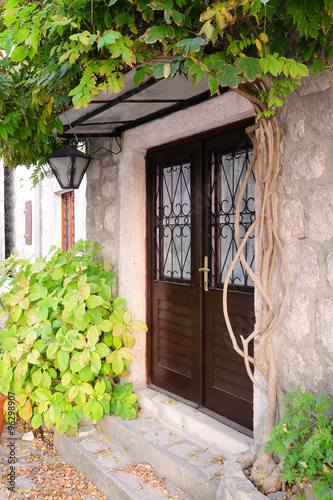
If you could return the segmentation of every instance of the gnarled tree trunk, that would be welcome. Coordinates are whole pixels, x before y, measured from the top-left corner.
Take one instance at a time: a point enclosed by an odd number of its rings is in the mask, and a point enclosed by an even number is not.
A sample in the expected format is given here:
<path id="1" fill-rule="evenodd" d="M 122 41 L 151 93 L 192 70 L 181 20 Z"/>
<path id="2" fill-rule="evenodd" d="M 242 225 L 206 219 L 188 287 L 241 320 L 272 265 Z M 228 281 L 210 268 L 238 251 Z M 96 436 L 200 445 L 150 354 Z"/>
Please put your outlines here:
<path id="1" fill-rule="evenodd" d="M 227 326 L 234 348 L 244 359 L 247 372 L 254 384 L 267 395 L 267 405 L 266 418 L 261 447 L 252 469 L 252 477 L 256 483 L 262 483 L 266 492 L 274 491 L 281 486 L 281 466 L 275 464 L 271 453 L 265 453 L 265 443 L 269 440 L 270 432 L 275 423 L 277 402 L 282 400 L 282 392 L 278 386 L 277 373 L 277 362 L 274 351 L 272 335 L 280 324 L 285 307 L 289 288 L 289 279 L 285 256 L 277 231 L 275 190 L 277 180 L 280 170 L 280 135 L 279 126 L 276 116 L 268 118 L 261 116 L 253 126 L 248 127 L 246 131 L 252 140 L 254 149 L 253 157 L 241 187 L 236 207 L 235 234 L 238 250 L 232 263 L 225 281 L 223 293 L 223 308 Z M 238 345 L 229 320 L 227 301 L 227 292 L 229 279 L 235 264 L 239 259 L 252 279 L 257 290 L 261 296 L 261 307 L 257 318 L 254 330 L 248 338 L 241 337 L 242 345 Z M 261 191 L 261 202 L 254 221 L 243 238 L 240 237 L 239 216 L 242 199 L 251 173 L 255 164 L 257 181 Z M 266 81 L 259 79 L 251 83 L 244 83 L 234 90 L 251 102 L 257 115 L 267 109 L 267 104 L 260 100 L 260 91 L 270 92 L 270 86 Z M 278 253 L 282 263 L 285 280 L 285 288 L 283 297 L 279 308 L 275 305 L 271 295 L 271 286 L 272 278 L 276 265 Z M 256 272 L 252 271 L 244 256 L 243 250 L 248 237 L 255 228 L 258 232 L 258 247 Z M 262 387 L 255 378 L 253 372 L 253 365 L 257 368 L 267 382 L 267 388 Z M 250 342 L 254 342 L 254 358 L 250 357 L 248 347 Z"/>

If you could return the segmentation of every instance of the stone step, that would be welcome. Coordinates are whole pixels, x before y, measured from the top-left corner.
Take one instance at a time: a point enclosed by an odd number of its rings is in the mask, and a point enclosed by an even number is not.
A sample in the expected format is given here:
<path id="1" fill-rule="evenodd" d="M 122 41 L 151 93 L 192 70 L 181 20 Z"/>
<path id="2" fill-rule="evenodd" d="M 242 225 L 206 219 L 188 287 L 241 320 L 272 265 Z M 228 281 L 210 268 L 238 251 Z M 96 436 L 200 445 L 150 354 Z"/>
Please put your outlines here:
<path id="1" fill-rule="evenodd" d="M 141 461 L 147 462 L 152 465 L 157 472 L 170 480 L 193 498 L 199 500 L 215 500 L 221 473 L 221 462 L 218 455 L 205 446 L 189 439 L 180 432 L 164 424 L 158 419 L 144 412 L 139 414 L 135 420 L 125 421 L 115 416 L 104 416 L 98 424 L 104 433 L 117 439 L 125 448 L 136 456 Z"/>
<path id="2" fill-rule="evenodd" d="M 84 473 L 107 498 L 113 500 L 134 500 L 138 499 L 157 500 L 161 498 L 177 498 L 181 500 L 216 500 L 221 474 L 221 466 L 224 458 L 249 449 L 254 441 L 250 437 L 204 414 L 189 406 L 151 389 L 145 388 L 139 390 L 139 405 L 142 409 L 135 420 L 125 421 L 114 415 L 104 415 L 101 421 L 94 425 L 89 421 L 80 426 L 80 432 L 77 437 L 71 438 L 65 435 L 59 436 L 55 434 L 55 445 L 63 457 L 74 465 L 79 471 Z M 129 463 L 136 464 L 150 463 L 158 477 L 165 477 L 166 488 L 154 490 L 149 486 L 140 483 L 134 475 L 127 472 Z"/>
<path id="3" fill-rule="evenodd" d="M 59 435 L 55 432 L 54 439 L 54 444 L 63 459 L 72 464 L 78 471 L 83 473 L 97 488 L 101 492 L 105 495 L 108 500 L 165 500 L 169 498 L 176 498 L 180 500 L 195 500 L 191 495 L 187 494 L 169 480 L 165 478 L 165 484 L 159 482 L 164 480 L 160 474 L 151 481 L 160 488 L 156 489 L 143 481 L 154 470 L 147 465 L 141 467 L 141 475 L 136 476 L 131 469 L 131 465 L 138 470 L 138 464 L 145 464 L 144 460 L 130 452 L 117 440 L 101 431 L 100 426 L 84 420 L 77 436 L 71 437 L 65 434 Z"/>

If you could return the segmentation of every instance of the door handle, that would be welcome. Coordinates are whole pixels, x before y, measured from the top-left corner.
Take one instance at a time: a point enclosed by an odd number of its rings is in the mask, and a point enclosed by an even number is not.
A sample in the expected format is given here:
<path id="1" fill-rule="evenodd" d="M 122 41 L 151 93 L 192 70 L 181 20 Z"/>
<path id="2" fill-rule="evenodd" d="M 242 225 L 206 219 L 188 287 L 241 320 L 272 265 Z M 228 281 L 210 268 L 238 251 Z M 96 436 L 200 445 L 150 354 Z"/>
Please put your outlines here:
<path id="1" fill-rule="evenodd" d="M 208 291 L 208 274 L 210 270 L 208 267 L 208 256 L 205 256 L 204 259 L 204 267 L 198 269 L 199 271 L 204 273 L 204 290 L 207 291 Z"/>

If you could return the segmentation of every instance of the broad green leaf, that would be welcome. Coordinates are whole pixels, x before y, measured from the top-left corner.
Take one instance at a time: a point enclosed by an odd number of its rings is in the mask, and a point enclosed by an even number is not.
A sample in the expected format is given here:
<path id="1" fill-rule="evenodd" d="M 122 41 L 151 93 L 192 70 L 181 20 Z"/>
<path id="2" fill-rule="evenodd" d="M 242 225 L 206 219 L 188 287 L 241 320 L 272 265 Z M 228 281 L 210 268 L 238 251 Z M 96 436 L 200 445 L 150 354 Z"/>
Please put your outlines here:
<path id="1" fill-rule="evenodd" d="M 116 360 L 112 362 L 112 368 L 115 374 L 117 375 L 123 371 L 124 365 L 123 359 L 119 356 L 117 354 L 117 356 Z"/>
<path id="2" fill-rule="evenodd" d="M 56 268 L 55 268 L 52 275 L 52 279 L 56 281 L 62 278 L 64 274 L 64 271 L 62 267 L 58 267 Z"/>
<path id="3" fill-rule="evenodd" d="M 261 72 L 260 67 L 259 60 L 253 57 L 241 57 L 235 61 L 236 65 L 239 70 L 243 71 L 245 76 L 248 81 L 252 81 L 259 76 Z"/>
<path id="4" fill-rule="evenodd" d="M 69 362 L 69 356 L 68 352 L 61 350 L 59 350 L 57 354 L 57 360 L 61 369 L 65 370 L 68 366 Z"/>
<path id="5" fill-rule="evenodd" d="M 116 337 L 120 336 L 124 333 L 126 329 L 126 325 L 119 323 L 118 323 L 114 326 L 113 331 L 113 336 Z"/>
<path id="6" fill-rule="evenodd" d="M 94 399 L 89 399 L 85 405 L 83 407 L 84 414 L 87 415 L 91 413 L 94 405 Z"/>
<path id="7" fill-rule="evenodd" d="M 42 415 L 40 413 L 36 413 L 33 417 L 31 421 L 32 427 L 35 429 L 39 428 L 41 426 L 42 422 Z"/>
<path id="8" fill-rule="evenodd" d="M 29 47 L 20 45 L 16 47 L 15 47 L 11 54 L 11 60 L 14 62 L 19 62 L 23 61 L 26 57 L 28 53 L 29 49 Z"/>
<path id="9" fill-rule="evenodd" d="M 94 345 L 98 342 L 99 338 L 99 333 L 96 327 L 94 326 L 92 326 L 88 331 L 87 336 L 87 340 L 92 344 L 90 345 Z"/>
<path id="10" fill-rule="evenodd" d="M 97 325 L 99 325 L 102 321 L 103 320 L 101 312 L 97 309 L 88 309 L 87 312 L 90 318 L 91 323 Z"/>
<path id="11" fill-rule="evenodd" d="M 4 387 L 8 386 L 10 383 L 12 379 L 13 375 L 13 371 L 14 370 L 10 369 L 2 376 L 1 382 L 1 386 Z"/>
<path id="12" fill-rule="evenodd" d="M 87 307 L 90 309 L 92 309 L 99 306 L 103 304 L 104 300 L 103 298 L 98 295 L 91 295 L 87 298 L 86 303 Z"/>
<path id="13" fill-rule="evenodd" d="M 52 404 L 49 409 L 49 416 L 53 423 L 55 423 L 60 419 L 61 415 L 61 411 L 60 406 L 56 404 Z"/>
<path id="14" fill-rule="evenodd" d="M 122 402 L 122 408 L 120 414 L 121 418 L 124 419 L 135 419 L 136 417 L 137 412 L 134 406 L 129 403 L 125 402 Z"/>
<path id="15" fill-rule="evenodd" d="M 71 383 L 71 372 L 70 371 L 66 372 L 62 377 L 61 380 L 61 384 L 64 386 L 66 386 Z"/>
<path id="16" fill-rule="evenodd" d="M 61 418 L 56 424 L 56 432 L 57 430 L 58 434 L 62 434 L 67 431 L 67 430 L 70 425 L 69 419 L 67 418 L 67 414 L 66 416 Z"/>
<path id="17" fill-rule="evenodd" d="M 68 396 L 71 401 L 75 399 L 78 395 L 79 394 L 79 390 L 78 386 L 75 385 L 71 387 L 68 392 Z"/>
<path id="18" fill-rule="evenodd" d="M 108 346 L 103 343 L 99 343 L 95 345 L 95 348 L 97 353 L 100 357 L 101 358 L 106 357 L 110 352 L 110 350 Z"/>
<path id="19" fill-rule="evenodd" d="M 19 302 L 19 306 L 24 310 L 29 309 L 30 303 L 28 298 L 26 297 Z"/>
<path id="20" fill-rule="evenodd" d="M 104 412 L 103 409 L 102 405 L 97 401 L 95 399 L 94 404 L 92 410 L 92 414 L 95 420 L 101 420 L 102 417 Z"/>
<path id="21" fill-rule="evenodd" d="M 43 401 L 47 401 L 50 399 L 51 395 L 50 391 L 46 389 L 39 388 L 35 390 L 35 393 L 38 398 Z"/>
<path id="22" fill-rule="evenodd" d="M 137 320 L 131 323 L 131 325 L 132 329 L 139 332 L 146 332 L 148 330 L 147 325 L 143 322 L 139 320 Z"/>
<path id="23" fill-rule="evenodd" d="M 130 348 L 134 347 L 135 343 L 136 342 L 134 337 L 130 331 L 126 330 L 123 335 L 122 338 L 123 342 L 125 346 Z"/>
<path id="24" fill-rule="evenodd" d="M 80 392 L 82 392 L 88 395 L 90 395 L 94 394 L 94 390 L 92 386 L 88 383 L 84 382 L 85 383 L 80 384 Z"/>
<path id="25" fill-rule="evenodd" d="M 87 365 L 83 367 L 78 373 L 80 377 L 80 380 L 84 382 L 87 382 L 92 378 L 93 374 L 90 365 Z"/>
<path id="26" fill-rule="evenodd" d="M 91 362 L 91 368 L 92 372 L 98 374 L 101 368 L 101 361 L 100 357 L 97 352 L 92 352 L 90 356 Z"/>
<path id="27" fill-rule="evenodd" d="M 85 312 L 85 304 L 83 303 L 79 303 L 74 309 L 74 315 L 77 320 L 82 321 L 83 321 Z"/>
<path id="28" fill-rule="evenodd" d="M 33 382 L 35 386 L 38 386 L 42 380 L 43 376 L 42 369 L 38 369 L 33 373 L 31 377 Z"/>
<path id="29" fill-rule="evenodd" d="M 220 71 L 218 71 L 217 76 L 221 83 L 223 87 L 237 87 L 238 84 L 242 82 L 242 78 L 238 75 L 239 69 L 229 64 L 225 63 L 219 66 L 221 67 Z"/>
<path id="30" fill-rule="evenodd" d="M 131 359 L 135 358 L 135 356 L 133 352 L 128 348 L 126 347 L 122 347 L 124 348 L 119 349 L 118 354 L 119 355 L 123 358 L 126 359 Z"/>
<path id="31" fill-rule="evenodd" d="M 40 354 L 38 350 L 34 349 L 28 354 L 27 359 L 27 361 L 32 364 L 39 364 L 39 360 Z"/>
<path id="32" fill-rule="evenodd" d="M 42 384 L 43 387 L 47 389 L 51 388 L 52 380 L 50 376 L 47 371 L 43 371 Z"/>
<path id="33" fill-rule="evenodd" d="M 46 353 L 47 357 L 50 357 L 54 355 L 57 351 L 59 347 L 56 343 L 51 343 L 48 347 Z"/>
<path id="34" fill-rule="evenodd" d="M 96 394 L 101 395 L 105 393 L 106 387 L 105 383 L 103 379 L 97 381 L 94 388 L 96 393 Z"/>

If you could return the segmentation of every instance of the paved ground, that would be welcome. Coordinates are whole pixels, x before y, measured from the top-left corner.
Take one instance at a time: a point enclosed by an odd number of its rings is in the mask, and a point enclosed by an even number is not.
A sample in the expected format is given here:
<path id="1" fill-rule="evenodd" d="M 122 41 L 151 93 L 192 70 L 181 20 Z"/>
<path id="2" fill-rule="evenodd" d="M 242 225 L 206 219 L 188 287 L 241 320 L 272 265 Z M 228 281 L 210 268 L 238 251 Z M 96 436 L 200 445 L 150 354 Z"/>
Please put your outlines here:
<path id="1" fill-rule="evenodd" d="M 29 427 L 22 422 L 17 422 L 14 434 L 10 435 L 6 426 L 0 440 L 0 500 L 8 499 L 22 499 L 59 500 L 71 498 L 73 500 L 91 500 L 96 499 L 105 500 L 105 496 L 97 490 L 95 486 L 69 464 L 60 458 L 56 450 L 52 445 L 53 441 L 52 431 L 45 431 L 43 438 L 39 432 L 35 433 L 34 439 L 29 441 L 22 439 L 29 431 Z M 9 488 L 11 478 L 13 487 L 11 492 Z"/>

